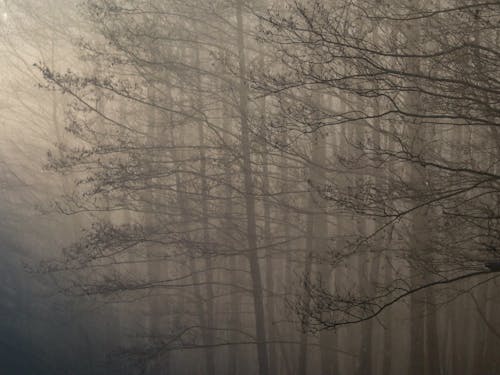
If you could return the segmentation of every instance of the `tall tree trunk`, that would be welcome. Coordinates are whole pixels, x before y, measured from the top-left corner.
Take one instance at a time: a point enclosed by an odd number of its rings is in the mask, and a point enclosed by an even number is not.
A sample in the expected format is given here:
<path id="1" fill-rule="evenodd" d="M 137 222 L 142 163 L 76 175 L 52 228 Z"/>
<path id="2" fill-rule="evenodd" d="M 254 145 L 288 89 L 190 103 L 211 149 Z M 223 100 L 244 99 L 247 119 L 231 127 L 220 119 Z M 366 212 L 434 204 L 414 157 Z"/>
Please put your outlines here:
<path id="1" fill-rule="evenodd" d="M 422 293 L 413 293 L 410 298 L 410 346 L 409 375 L 420 375 L 425 373 L 425 302 Z M 422 259 L 429 246 L 428 235 L 429 237 L 427 222 L 427 207 L 415 210 L 411 218 L 411 225 L 409 239 L 409 246 L 412 252 L 409 256 L 410 277 L 412 286 L 420 286 L 424 281 L 421 274 Z M 413 148 L 411 152 L 418 155 L 423 150 L 424 140 L 425 140 L 424 129 L 420 127 L 416 120 L 413 124 L 409 119 L 408 132 L 408 139 Z M 421 191 L 425 188 L 424 183 L 425 170 L 421 167 L 417 165 L 410 165 L 409 177 L 410 183 L 415 192 Z M 416 113 L 421 110 L 420 106 L 419 93 L 416 91 L 407 94 L 407 107 Z M 411 48 L 417 48 L 420 42 L 419 31 L 412 27 L 408 27 L 406 31 L 409 44 Z M 418 61 L 411 61 L 410 72 L 418 73 L 420 69 Z M 413 205 L 419 205 L 418 197 L 414 197 Z"/>
<path id="2" fill-rule="evenodd" d="M 213 283 L 212 258 L 211 254 L 205 254 L 204 258 L 206 278 L 206 305 L 204 310 L 206 326 L 202 328 L 204 345 L 206 346 L 205 352 L 206 364 L 207 366 L 206 371 L 207 375 L 215 375 L 215 354 L 213 345 L 215 341 L 213 332 L 214 324 L 214 298 Z M 205 144 L 204 123 L 199 120 L 198 129 L 200 166 L 202 219 L 203 231 L 203 243 L 208 247 L 210 242 L 209 227 L 208 194 L 207 171 L 207 162 Z M 197 79 L 196 83 L 197 89 L 197 93 L 195 107 L 198 111 L 202 111 L 203 107 L 202 96 L 202 87 L 201 76 L 197 74 Z M 200 70 L 200 53 L 199 48 L 195 49 L 195 66 Z"/>
<path id="3" fill-rule="evenodd" d="M 262 180 L 263 184 L 262 188 L 263 200 L 264 226 L 264 246 L 266 249 L 266 287 L 267 293 L 266 304 L 266 308 L 268 328 L 268 340 L 272 341 L 277 339 L 275 324 L 275 300 L 274 293 L 275 289 L 273 255 L 271 228 L 272 213 L 271 212 L 271 203 L 269 198 L 270 190 L 270 177 L 267 142 L 266 121 L 266 108 L 265 97 L 260 100 L 260 106 L 261 136 L 262 174 L 263 172 Z M 270 374 L 278 374 L 278 362 L 276 344 L 269 344 L 269 368 Z M 263 60 L 260 65 L 263 67 Z"/>
<path id="4" fill-rule="evenodd" d="M 392 375 L 392 354 L 393 348 L 392 331 L 393 327 L 392 320 L 392 314 L 391 309 L 387 309 L 384 315 L 383 347 L 382 370 L 382 375 Z M 391 259 L 387 257 L 384 266 L 384 284 L 389 286 L 392 281 L 392 264 Z"/>
<path id="5" fill-rule="evenodd" d="M 309 327 L 309 313 L 308 311 L 310 303 L 310 294 L 308 290 L 311 283 L 312 259 L 313 255 L 312 253 L 313 249 L 314 233 L 314 217 L 311 212 L 313 209 L 313 201 L 312 194 L 311 192 L 308 202 L 307 208 L 309 212 L 306 219 L 306 240 L 304 266 L 303 276 L 304 280 L 304 293 L 302 299 L 302 304 L 304 311 L 302 311 L 301 322 L 301 330 L 299 344 L 299 352 L 298 375 L 306 375 L 308 371 L 308 357 L 309 335 L 308 331 Z"/>
<path id="6" fill-rule="evenodd" d="M 306 166 L 309 179 L 309 193 L 307 197 L 306 218 L 306 241 L 304 265 L 304 295 L 302 301 L 304 308 L 302 319 L 302 329 L 299 347 L 299 375 L 305 375 L 308 373 L 309 319 L 308 307 L 310 303 L 310 294 L 308 290 L 310 284 L 318 280 L 312 280 L 312 262 L 315 254 L 321 256 L 326 249 L 327 243 L 327 223 L 328 217 L 324 212 L 323 199 L 318 191 L 325 182 L 325 175 L 324 166 L 326 158 L 326 135 L 321 129 L 317 129 L 312 133 L 310 163 Z M 320 336 L 321 369 L 323 374 L 327 375 L 331 373 L 330 365 L 331 352 L 328 347 L 329 343 L 326 335 L 323 332 Z M 331 271 L 325 267 L 319 267 L 319 276 L 322 283 L 327 289 L 331 281 Z M 311 99 L 313 105 L 321 105 L 321 99 L 318 95 L 314 95 Z"/>
<path id="7" fill-rule="evenodd" d="M 280 160 L 281 160 L 280 169 L 281 190 L 282 196 L 280 214 L 283 240 L 284 244 L 283 248 L 285 253 L 282 266 L 284 288 L 283 292 L 287 297 L 292 293 L 292 275 L 293 265 L 291 244 L 292 246 L 291 233 L 290 202 L 288 195 L 290 193 L 289 174 L 289 161 L 285 148 L 288 142 L 288 133 L 286 128 L 282 128 L 280 136 L 281 145 Z M 280 361 L 280 368 L 281 374 L 291 375 L 296 364 L 290 358 L 294 358 L 295 346 L 280 345 L 281 358 Z M 281 309 L 285 310 L 288 307 L 280 305 Z"/>
<path id="8" fill-rule="evenodd" d="M 248 117 L 248 85 L 246 81 L 246 63 L 244 41 L 244 32 L 242 8 L 243 4 L 243 0 L 237 0 L 236 7 L 238 52 L 239 62 L 239 77 L 240 81 L 239 92 L 239 107 L 241 126 L 241 141 L 243 164 L 246 217 L 247 223 L 247 238 L 249 250 L 247 258 L 249 263 L 252 281 L 252 288 L 255 316 L 257 350 L 259 369 L 259 375 L 269 375 L 269 365 L 266 341 L 266 334 L 264 304 L 261 274 L 257 246 L 256 216 L 255 207 L 254 186 L 251 161 L 251 145 L 249 124 Z"/>
<path id="9" fill-rule="evenodd" d="M 224 241 L 230 248 L 237 247 L 232 233 L 237 232 L 236 227 L 233 222 L 233 177 L 234 170 L 232 161 L 234 157 L 233 152 L 231 132 L 232 124 L 232 114 L 231 107 L 223 101 L 222 105 L 223 151 L 222 155 L 224 172 L 224 190 L 223 194 L 224 198 L 222 233 Z M 237 332 L 241 329 L 240 308 L 241 300 L 240 291 L 236 288 L 230 293 L 230 299 L 229 304 L 230 308 L 229 325 L 230 330 L 229 337 L 229 342 L 236 342 L 239 336 Z M 228 345 L 228 356 L 226 370 L 226 375 L 237 375 L 240 373 L 239 368 L 239 349 L 237 345 Z M 240 282 L 236 270 L 238 269 L 240 261 L 238 255 L 229 255 L 228 264 L 230 271 L 230 282 L 232 286 L 237 286 Z M 225 90 L 224 84 L 221 84 L 221 91 Z M 223 55 L 227 57 L 225 52 L 223 50 Z"/>
<path id="10" fill-rule="evenodd" d="M 147 161 L 144 185 L 144 191 L 142 196 L 144 213 L 144 225 L 146 233 L 151 232 L 156 224 L 157 216 L 155 210 L 157 209 L 155 200 L 157 199 L 152 189 L 155 183 L 154 179 L 155 169 L 155 158 L 153 153 L 146 155 L 151 159 Z M 155 336 L 159 335 L 161 331 L 162 300 L 157 296 L 154 295 L 149 297 L 149 309 L 147 319 L 148 336 L 151 344 L 155 344 Z M 148 259 L 146 272 L 148 282 L 155 283 L 162 278 L 161 262 L 158 261 L 158 248 L 154 246 L 150 246 L 146 245 L 146 255 Z M 155 143 L 158 137 L 159 118 L 159 114 L 155 108 L 151 106 L 147 113 L 146 143 L 145 145 L 146 149 L 156 147 Z M 149 82 L 147 93 L 148 101 L 154 105 L 157 101 L 156 92 L 156 88 L 152 82 Z M 159 361 L 155 357 L 148 365 L 148 374 L 155 375 L 161 372 Z M 151 56 L 155 55 L 154 47 L 152 44 L 151 49 Z"/>
<path id="11" fill-rule="evenodd" d="M 361 375 L 372 372 L 372 344 L 373 320 L 368 320 L 360 324 L 361 335 L 359 359 L 357 366 L 357 374 Z M 361 296 L 368 297 L 372 292 L 372 284 L 371 273 L 368 266 L 374 261 L 370 253 L 366 252 L 358 255 L 358 272 L 359 292 Z M 363 237 L 368 235 L 370 227 L 367 218 L 360 215 L 356 218 L 357 235 Z M 365 129 L 363 124 L 356 124 L 356 129 L 354 137 L 356 144 L 363 145 L 365 141 Z M 357 187 L 362 187 L 366 182 L 367 178 L 361 175 L 355 178 Z"/>

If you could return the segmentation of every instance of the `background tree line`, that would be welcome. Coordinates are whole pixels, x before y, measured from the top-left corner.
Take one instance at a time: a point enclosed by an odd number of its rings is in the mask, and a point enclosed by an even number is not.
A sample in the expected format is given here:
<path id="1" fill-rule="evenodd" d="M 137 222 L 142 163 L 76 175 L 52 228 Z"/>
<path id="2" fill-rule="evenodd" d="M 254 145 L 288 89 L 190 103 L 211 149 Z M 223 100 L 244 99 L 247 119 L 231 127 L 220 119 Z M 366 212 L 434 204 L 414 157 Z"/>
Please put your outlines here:
<path id="1" fill-rule="evenodd" d="M 498 25 L 500 11 L 498 2 L 440 1 L 310 1 L 283 2 L 90 0 L 77 4 L 78 32 L 57 52 L 56 25 L 50 25 L 53 50 L 36 64 L 52 103 L 52 117 L 43 125 L 55 127 L 56 137 L 44 168 L 60 175 L 61 197 L 43 208 L 72 219 L 73 234 L 66 234 L 61 255 L 52 254 L 30 269 L 67 297 L 60 299 L 89 315 L 81 325 L 88 339 L 77 332 L 70 335 L 86 354 L 87 367 L 81 373 L 292 374 L 382 373 L 479 374 L 499 372 L 496 287 L 498 252 Z M 67 55 L 78 57 L 68 70 L 59 59 Z M 29 16 L 28 1 L 18 9 Z M 62 30 L 70 29 L 62 16 Z M 87 309 L 98 306 L 98 314 Z"/>

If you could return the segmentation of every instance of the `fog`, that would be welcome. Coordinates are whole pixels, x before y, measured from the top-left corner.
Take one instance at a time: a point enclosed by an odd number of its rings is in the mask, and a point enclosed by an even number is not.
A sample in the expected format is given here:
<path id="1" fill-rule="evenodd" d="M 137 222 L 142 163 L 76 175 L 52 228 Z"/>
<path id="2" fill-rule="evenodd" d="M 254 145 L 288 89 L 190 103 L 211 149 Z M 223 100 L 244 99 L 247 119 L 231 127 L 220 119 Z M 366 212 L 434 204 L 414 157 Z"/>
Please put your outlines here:
<path id="1" fill-rule="evenodd" d="M 0 294 L 0 372 L 8 374 L 145 375 L 293 375 L 500 374 L 500 302 L 498 292 L 500 272 L 500 3 L 463 0 L 215 0 L 0 0 Z"/>

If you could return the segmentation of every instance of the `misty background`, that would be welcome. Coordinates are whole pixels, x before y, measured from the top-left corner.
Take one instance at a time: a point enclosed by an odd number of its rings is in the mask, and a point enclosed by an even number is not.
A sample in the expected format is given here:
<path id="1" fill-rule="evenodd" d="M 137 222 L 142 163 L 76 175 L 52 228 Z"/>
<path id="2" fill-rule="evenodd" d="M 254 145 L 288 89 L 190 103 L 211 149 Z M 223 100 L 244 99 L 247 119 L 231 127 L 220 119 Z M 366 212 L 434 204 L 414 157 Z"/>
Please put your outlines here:
<path id="1" fill-rule="evenodd" d="M 389 0 L 214 0 L 0 0 L 0 372 L 11 374 L 132 374 L 331 375 L 335 374 L 500 375 L 500 303 L 498 293 L 500 230 L 500 3 L 496 1 L 442 0 L 395 1 Z"/>

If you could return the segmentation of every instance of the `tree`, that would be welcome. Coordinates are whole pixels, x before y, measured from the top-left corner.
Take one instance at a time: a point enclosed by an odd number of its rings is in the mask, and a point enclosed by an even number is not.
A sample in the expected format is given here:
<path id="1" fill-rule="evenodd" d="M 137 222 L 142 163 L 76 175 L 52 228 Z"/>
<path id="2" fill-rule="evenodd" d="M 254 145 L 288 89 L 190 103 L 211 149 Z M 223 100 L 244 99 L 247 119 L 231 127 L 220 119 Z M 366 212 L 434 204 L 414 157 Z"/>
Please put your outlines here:
<path id="1" fill-rule="evenodd" d="M 150 353 L 157 357 L 179 341 L 196 340 L 195 332 L 200 333 L 203 341 L 199 348 L 205 350 L 208 372 L 214 372 L 215 333 L 232 327 L 217 327 L 213 321 L 214 299 L 226 289 L 231 293 L 250 292 L 255 318 L 255 340 L 261 373 L 266 374 L 268 366 L 264 298 L 259 250 L 254 179 L 255 141 L 251 129 L 251 106 L 246 79 L 247 62 L 243 19 L 245 10 L 242 3 L 205 5 L 194 1 L 188 4 L 179 2 L 142 4 L 137 2 L 91 1 L 85 7 L 89 21 L 95 23 L 99 32 L 94 42 L 82 45 L 101 67 L 92 73 L 84 72 L 59 73 L 46 66 L 40 67 L 47 81 L 74 99 L 69 130 L 77 139 L 75 147 L 61 146 L 60 155 L 51 158 L 51 168 L 64 173 L 79 172 L 77 176 L 80 193 L 61 203 L 60 209 L 67 214 L 82 211 L 96 213 L 97 221 L 84 237 L 66 251 L 66 257 L 54 269 L 61 271 L 82 270 L 70 276 L 76 293 L 108 295 L 140 290 L 181 289 L 195 298 L 179 314 L 179 332 L 172 335 L 172 340 L 150 340 Z M 223 208 L 225 197 L 214 194 L 223 184 L 220 154 L 225 155 L 226 131 L 241 153 L 231 150 L 242 162 L 234 168 L 238 176 L 228 187 L 238 193 L 239 216 L 235 237 L 247 242 L 246 246 L 218 242 L 216 234 L 225 230 L 215 208 Z M 228 281 L 228 273 L 218 259 L 221 255 L 241 257 L 247 262 L 251 284 L 244 278 Z M 239 124 L 229 131 L 218 122 L 221 106 L 232 105 L 239 118 Z M 233 74 L 214 69 L 221 51 L 236 61 L 237 72 Z M 120 264 L 137 262 L 147 266 L 135 275 L 126 275 Z M 135 110 L 125 121 L 117 119 L 117 109 L 122 101 Z M 110 212 L 128 213 L 132 223 L 123 225 L 105 215 Z M 220 86 L 238 86 L 238 96 L 218 98 Z M 230 14 L 236 21 L 219 29 L 218 21 L 221 14 Z M 152 302 L 154 319 L 164 314 L 158 302 Z M 206 27 L 222 36 L 220 41 L 213 41 L 206 34 Z M 165 327 L 152 322 L 150 336 L 154 336 Z M 106 109 L 97 105 L 99 95 L 106 98 Z M 172 268 L 171 261 L 179 262 L 178 270 Z M 190 316 L 192 310 L 197 311 L 197 320 Z M 93 272 L 96 266 L 102 267 L 100 273 Z M 193 283 L 182 283 L 190 278 Z"/>
<path id="2" fill-rule="evenodd" d="M 498 198 L 498 176 L 495 171 L 497 145 L 492 132 L 498 125 L 498 86 L 494 77 L 498 72 L 498 44 L 493 20 L 498 17 L 500 9 L 495 2 L 472 3 L 460 1 L 399 4 L 377 1 L 339 2 L 335 5 L 322 1 L 290 3 L 264 17 L 262 39 L 277 49 L 276 66 L 269 69 L 270 73 L 255 81 L 256 86 L 279 104 L 285 127 L 306 133 L 337 127 L 362 127 L 369 130 L 364 139 L 344 139 L 356 151 L 354 159 L 339 154 L 334 175 L 326 184 L 316 184 L 315 188 L 330 204 L 330 210 L 346 211 L 375 221 L 376 226 L 366 234 L 360 233 L 343 248 L 334 250 L 330 262 L 334 266 L 350 263 L 349 258 L 359 253 L 396 254 L 395 268 L 398 272 L 390 283 L 376 282 L 377 288 L 367 295 L 346 293 L 315 282 L 307 287 L 312 302 L 299 308 L 311 321 L 310 328 L 322 330 L 371 319 L 406 296 L 412 296 L 421 290 L 454 283 L 465 278 L 476 278 L 473 285 L 482 283 L 489 271 L 484 268 L 485 260 L 496 256 L 497 214 L 493 204 Z M 313 104 L 302 99 L 303 93 L 318 91 L 344 103 L 344 107 Z M 444 144 L 461 151 L 452 155 L 443 153 L 436 139 L 447 141 L 463 130 L 474 136 L 457 144 Z M 342 175 L 354 177 L 356 184 L 342 184 Z M 433 295 L 427 294 L 429 311 L 433 310 Z M 396 233 L 391 243 L 381 240 L 390 233 Z M 424 313 L 415 309 L 414 323 Z M 373 176 L 388 176 L 374 183 Z M 385 145 L 378 141 L 379 136 L 386 139 Z M 404 262 L 410 262 L 410 275 Z M 315 122 L 311 118 L 310 113 L 316 113 Z M 421 361 L 422 351 L 415 358 Z"/>

